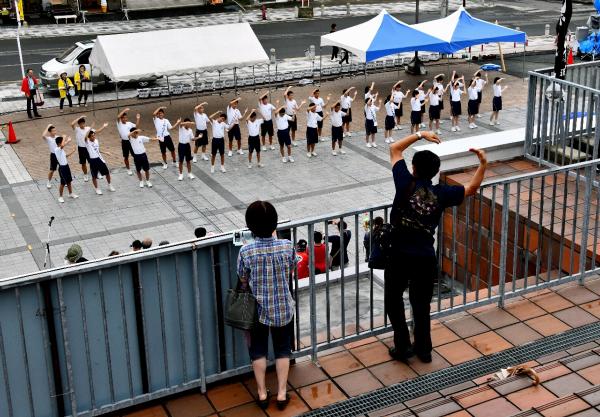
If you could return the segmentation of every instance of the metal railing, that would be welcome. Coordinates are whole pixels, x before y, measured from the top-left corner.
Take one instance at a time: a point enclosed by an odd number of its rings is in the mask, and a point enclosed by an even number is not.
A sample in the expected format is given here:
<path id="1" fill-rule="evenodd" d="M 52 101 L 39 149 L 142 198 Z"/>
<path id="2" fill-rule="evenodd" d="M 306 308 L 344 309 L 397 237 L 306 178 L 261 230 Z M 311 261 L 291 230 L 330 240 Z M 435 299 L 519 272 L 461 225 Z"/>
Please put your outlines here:
<path id="1" fill-rule="evenodd" d="M 98 415 L 198 387 L 204 391 L 208 383 L 250 371 L 245 334 L 223 325 L 223 307 L 227 290 L 235 286 L 237 249 L 228 235 L 196 241 L 191 241 L 0 281 L 0 415 L 10 417 L 50 417 Z M 530 291 L 578 279 L 598 270 L 597 253 L 599 192 L 595 182 L 597 160 L 487 183 L 480 193 L 444 215 L 437 237 L 441 273 L 432 304 L 432 316 L 436 317 L 490 303 L 504 304 L 505 299 Z M 307 239 L 309 255 L 315 253 L 314 231 L 321 230 L 329 254 L 331 236 L 339 232 L 330 220 L 345 220 L 352 236 L 342 235 L 342 246 L 348 245 L 349 264 L 344 268 L 317 275 L 311 256 L 309 278 L 299 278 L 296 271 L 289 284 L 297 303 L 294 322 L 294 355 L 311 355 L 315 360 L 319 351 L 391 330 L 384 314 L 383 275 L 364 266 L 363 236 L 371 229 L 362 225 L 380 215 L 387 221 L 391 206 L 386 205 L 283 224 L 278 231 L 292 240 Z"/>
<path id="2" fill-rule="evenodd" d="M 566 80 L 559 80 L 551 76 L 552 68 L 529 72 L 529 93 L 525 147 L 525 155 L 535 160 L 541 165 L 564 165 L 596 159 L 598 155 L 598 146 L 600 142 L 600 132 L 596 129 L 597 117 L 600 112 L 600 62 L 593 62 L 568 66 Z"/>

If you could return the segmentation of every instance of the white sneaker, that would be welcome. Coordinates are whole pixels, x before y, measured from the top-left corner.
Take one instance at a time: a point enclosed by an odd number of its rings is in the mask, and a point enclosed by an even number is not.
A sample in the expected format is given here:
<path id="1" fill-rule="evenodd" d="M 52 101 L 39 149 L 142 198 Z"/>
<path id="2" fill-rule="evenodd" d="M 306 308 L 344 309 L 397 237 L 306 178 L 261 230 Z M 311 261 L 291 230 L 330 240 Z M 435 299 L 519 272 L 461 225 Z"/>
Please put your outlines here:
<path id="1" fill-rule="evenodd" d="M 144 188 L 144 181 L 140 181 L 139 183 L 139 187 L 142 188 Z"/>
<path id="2" fill-rule="evenodd" d="M 64 203 L 65 201 L 63 197 L 61 195 L 58 199 L 59 204 L 60 203 Z"/>
<path id="3" fill-rule="evenodd" d="M 211 174 L 215 172 L 215 169 L 214 165 L 212 165 L 210 170 Z"/>
<path id="4" fill-rule="evenodd" d="M 426 128 L 427 126 L 423 123 L 419 126 L 422 128 Z"/>
<path id="5" fill-rule="evenodd" d="M 244 153 L 245 152 L 241 149 L 239 149 L 238 152 L 238 154 L 243 155 Z"/>
<path id="6" fill-rule="evenodd" d="M 292 141 L 292 145 L 293 147 L 297 147 L 298 145 L 296 141 Z"/>
<path id="7" fill-rule="evenodd" d="M 455 126 L 452 126 L 451 128 L 451 132 L 456 132 L 457 131 Z"/>
<path id="8" fill-rule="evenodd" d="M 222 164 L 220 169 L 222 173 L 225 173 L 226 171 L 224 164 L 223 166 Z"/>
<path id="9" fill-rule="evenodd" d="M 70 195 L 69 193 L 69 198 L 76 199 L 80 196 L 76 195 L 78 194 L 72 193 Z"/>
<path id="10" fill-rule="evenodd" d="M 97 195 L 101 195 L 104 193 L 98 188 L 96 188 L 95 191 Z"/>
<path id="11" fill-rule="evenodd" d="M 46 187 L 49 189 L 53 186 L 52 185 L 50 181 L 47 181 Z"/>
<path id="12" fill-rule="evenodd" d="M 179 174 L 178 177 L 178 181 L 182 181 L 183 179 L 183 174 Z"/>
<path id="13" fill-rule="evenodd" d="M 459 132 L 461 131 L 461 128 L 458 126 L 456 126 L 456 131 Z"/>
<path id="14" fill-rule="evenodd" d="M 84 175 L 83 177 L 83 181 L 86 182 L 90 181 L 89 180 L 89 179 L 88 175 Z"/>
<path id="15" fill-rule="evenodd" d="M 390 141 L 387 137 L 384 142 L 387 144 L 391 143 L 390 142 Z"/>
<path id="16" fill-rule="evenodd" d="M 264 164 L 263 163 L 259 163 L 256 165 L 260 168 L 263 168 L 264 166 Z"/>
<path id="17" fill-rule="evenodd" d="M 289 162 L 294 163 L 295 161 L 293 157 L 291 156 L 288 157 Z"/>
<path id="18" fill-rule="evenodd" d="M 192 161 L 193 163 L 197 163 L 197 159 L 196 155 L 194 155 Z"/>
<path id="19" fill-rule="evenodd" d="M 283 157 L 282 160 L 283 163 L 287 163 L 288 161 L 287 157 Z"/>
<path id="20" fill-rule="evenodd" d="M 367 142 L 366 147 L 371 148 L 372 146 L 370 142 Z"/>
<path id="21" fill-rule="evenodd" d="M 339 154 L 334 150 L 332 150 L 332 154 L 333 156 L 337 156 Z"/>
<path id="22" fill-rule="evenodd" d="M 252 168 L 252 164 L 250 162 L 248 165 L 248 169 L 251 169 Z"/>
<path id="23" fill-rule="evenodd" d="M 496 124 L 492 121 L 490 121 L 489 124 L 490 126 L 494 126 Z"/>
<path id="24" fill-rule="evenodd" d="M 392 129 L 395 130 L 399 130 L 399 126 L 397 125 Z"/>
<path id="25" fill-rule="evenodd" d="M 377 148 L 377 145 L 374 141 L 372 144 L 372 147 Z"/>
<path id="26" fill-rule="evenodd" d="M 165 170 L 168 168 L 168 164 L 167 163 L 163 163 L 162 165 L 162 169 Z"/>
<path id="27" fill-rule="evenodd" d="M 444 124 L 444 122 L 445 121 L 441 120 L 439 121 L 440 125 Z"/>
<path id="28" fill-rule="evenodd" d="M 146 185 L 148 188 L 152 188 L 152 184 L 148 179 L 146 182 Z"/>
<path id="29" fill-rule="evenodd" d="M 341 149 L 340 148 L 340 153 L 345 155 L 347 152 L 345 150 Z"/>
<path id="30" fill-rule="evenodd" d="M 267 147 L 266 146 L 262 146 L 262 151 L 267 151 Z"/>
<path id="31" fill-rule="evenodd" d="M 322 137 L 319 138 L 320 142 L 324 142 L 326 140 Z"/>
<path id="32" fill-rule="evenodd" d="M 133 174 L 133 172 L 131 169 L 127 171 L 127 174 L 130 176 L 134 175 Z"/>
<path id="33" fill-rule="evenodd" d="M 270 150 L 275 150 L 275 148 L 272 144 L 270 147 Z"/>
<path id="34" fill-rule="evenodd" d="M 500 125 L 500 122 L 498 121 L 497 120 L 495 124 L 497 125 Z"/>
<path id="35" fill-rule="evenodd" d="M 350 133 L 349 131 L 347 134 L 348 137 L 351 137 L 352 135 L 351 131 Z"/>
<path id="36" fill-rule="evenodd" d="M 476 117 L 478 118 L 482 118 L 482 115 L 481 114 L 477 114 Z"/>
<path id="37" fill-rule="evenodd" d="M 437 135 L 441 135 L 442 133 L 440 129 L 438 129 L 437 131 L 436 129 L 436 133 Z"/>
<path id="38" fill-rule="evenodd" d="M 319 155 L 315 152 L 312 152 L 312 156 L 315 157 Z"/>
<path id="39" fill-rule="evenodd" d="M 312 153 L 311 152 L 307 152 L 307 154 L 306 154 L 308 158 L 311 158 L 312 157 Z"/>
<path id="40" fill-rule="evenodd" d="M 203 154 L 202 157 L 203 160 L 208 161 L 209 161 L 209 159 L 207 155 Z"/>
<path id="41" fill-rule="evenodd" d="M 194 174 L 190 173 L 188 173 L 188 178 L 190 179 L 194 179 L 196 178 Z"/>
<path id="42" fill-rule="evenodd" d="M 232 157 L 233 154 L 232 151 L 228 151 L 228 157 Z"/>
<path id="43" fill-rule="evenodd" d="M 111 192 L 115 192 L 116 190 L 112 184 L 109 184 L 109 189 Z"/>

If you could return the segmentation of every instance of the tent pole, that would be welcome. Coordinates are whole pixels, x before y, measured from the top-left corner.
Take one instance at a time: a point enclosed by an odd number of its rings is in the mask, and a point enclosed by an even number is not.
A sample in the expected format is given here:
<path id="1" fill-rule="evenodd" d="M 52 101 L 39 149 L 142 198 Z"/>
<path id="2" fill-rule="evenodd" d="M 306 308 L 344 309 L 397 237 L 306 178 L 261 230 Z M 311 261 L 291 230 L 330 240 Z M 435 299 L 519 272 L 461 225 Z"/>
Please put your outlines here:
<path id="1" fill-rule="evenodd" d="M 399 80 L 400 74 L 400 65 L 398 65 L 397 73 L 397 77 Z M 397 58 L 399 61 L 400 57 L 400 53 L 397 54 Z"/>
<path id="2" fill-rule="evenodd" d="M 196 104 L 200 103 L 199 102 L 198 90 L 197 83 L 197 72 L 194 72 L 194 89 L 196 97 Z"/>
<path id="3" fill-rule="evenodd" d="M 117 112 L 120 113 L 119 103 L 118 88 L 118 81 L 116 82 L 115 83 L 116 98 L 117 104 Z"/>
<path id="4" fill-rule="evenodd" d="M 526 72 L 526 45 L 524 42 L 523 47 L 523 62 L 522 75 L 523 83 L 525 82 Z"/>
<path id="5" fill-rule="evenodd" d="M 90 74 L 91 84 L 92 102 L 92 109 L 94 117 L 95 117 L 95 101 L 93 83 L 93 67 L 94 66 L 90 65 Z"/>
<path id="6" fill-rule="evenodd" d="M 271 101 L 271 93 L 272 83 L 270 75 L 270 62 L 268 65 L 267 71 L 268 69 L 268 76 L 269 94 L 269 101 Z"/>
<path id="7" fill-rule="evenodd" d="M 168 90 L 169 99 L 169 103 L 172 104 L 171 92 L 169 80 L 169 77 L 168 76 L 166 77 Z"/>
<path id="8" fill-rule="evenodd" d="M 321 87 L 322 79 L 322 48 L 320 44 L 319 51 L 319 59 L 320 57 L 319 66 L 319 87 Z"/>
<path id="9" fill-rule="evenodd" d="M 237 67 L 234 67 L 233 73 L 234 77 L 234 88 L 235 94 L 237 97 L 238 92 L 237 85 Z"/>

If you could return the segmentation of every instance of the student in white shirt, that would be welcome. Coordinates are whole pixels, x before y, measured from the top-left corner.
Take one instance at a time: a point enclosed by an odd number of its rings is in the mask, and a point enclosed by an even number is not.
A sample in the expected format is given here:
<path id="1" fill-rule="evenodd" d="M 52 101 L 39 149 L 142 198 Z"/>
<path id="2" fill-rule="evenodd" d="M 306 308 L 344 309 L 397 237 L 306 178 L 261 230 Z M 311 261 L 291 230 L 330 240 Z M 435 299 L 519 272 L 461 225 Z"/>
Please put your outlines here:
<path id="1" fill-rule="evenodd" d="M 448 86 L 452 85 L 450 92 L 451 105 L 452 125 L 451 131 L 456 132 L 460 131 L 459 123 L 459 119 L 462 113 L 461 96 L 464 92 L 460 86 L 465 84 L 460 80 L 464 80 L 464 76 L 459 78 L 454 79 Z"/>
<path id="2" fill-rule="evenodd" d="M 253 152 L 256 152 L 257 158 L 257 165 L 260 169 L 265 166 L 261 163 L 261 152 L 260 129 L 264 121 L 263 119 L 257 119 L 256 109 L 252 109 L 246 120 L 248 132 L 248 169 L 252 168 L 252 160 Z"/>
<path id="3" fill-rule="evenodd" d="M 315 105 L 315 112 L 320 116 L 321 120 L 317 122 L 317 134 L 319 139 L 324 140 L 321 137 L 323 124 L 323 120 L 324 116 L 323 109 L 327 106 L 325 102 L 322 97 L 320 97 L 320 89 L 314 89 L 312 94 L 309 98 L 310 103 Z M 331 96 L 327 96 L 327 100 L 328 102 Z M 314 145 L 313 148 L 314 151 Z"/>
<path id="4" fill-rule="evenodd" d="M 427 80 L 423 80 L 419 85 L 416 90 L 419 92 L 418 98 L 421 104 L 421 122 L 420 127 L 425 129 L 426 125 L 423 121 L 424 114 L 426 113 L 426 107 L 425 103 L 427 96 L 426 91 L 425 93 L 424 87 L 427 82 Z"/>
<path id="5" fill-rule="evenodd" d="M 412 97 L 410 101 L 411 107 L 411 134 L 419 131 L 422 124 L 422 110 L 427 100 L 427 97 L 424 102 L 421 102 L 420 97 L 420 93 L 418 89 L 415 89 L 412 93 Z"/>
<path id="6" fill-rule="evenodd" d="M 352 121 L 352 109 L 351 109 L 353 101 L 356 99 L 357 93 L 356 87 L 350 87 L 342 91 L 342 96 L 340 97 L 341 111 L 345 113 L 342 120 L 343 122 L 343 136 L 347 137 L 351 136 L 350 128 L 350 124 Z M 352 97 L 350 97 L 350 94 L 353 89 L 354 93 Z"/>
<path id="7" fill-rule="evenodd" d="M 245 116 L 247 112 L 247 108 L 242 115 L 239 110 L 238 107 L 240 99 L 242 98 L 238 97 L 230 102 L 226 110 L 227 119 L 226 121 L 228 128 L 228 155 L 230 158 L 233 154 L 233 150 L 232 148 L 234 138 L 237 142 L 237 154 L 243 155 L 244 153 L 242 149 L 241 142 L 241 132 L 239 124 L 240 122 Z"/>
<path id="8" fill-rule="evenodd" d="M 54 173 L 58 167 L 58 162 L 56 158 L 55 152 L 56 146 L 56 128 L 50 123 L 43 132 L 42 135 L 42 139 L 46 142 L 49 149 L 50 157 L 50 165 L 48 174 L 47 179 L 47 188 L 50 189 L 52 185 L 51 186 L 51 181 L 53 177 Z"/>
<path id="9" fill-rule="evenodd" d="M 293 120 L 289 121 L 292 146 L 298 146 L 296 142 L 297 120 L 297 113 L 307 101 L 303 100 L 299 106 L 294 98 L 294 93 L 291 89 L 291 86 L 289 86 L 284 93 L 286 112 L 286 114 L 293 117 Z"/>
<path id="10" fill-rule="evenodd" d="M 275 119 L 276 119 L 277 135 L 279 145 L 280 149 L 280 154 L 282 158 L 283 163 L 289 162 L 293 163 L 294 159 L 291 154 L 292 152 L 292 146 L 290 134 L 290 128 L 289 124 L 294 118 L 286 113 L 286 111 L 285 106 L 283 106 L 277 109 Z M 285 155 L 284 151 L 284 147 L 287 147 L 287 158 Z"/>
<path id="11" fill-rule="evenodd" d="M 375 140 L 375 136 L 377 132 L 377 113 L 380 109 L 381 105 L 381 98 L 378 102 L 378 106 L 375 105 L 375 101 L 379 95 L 377 93 L 367 100 L 364 110 L 365 114 L 366 146 L 370 148 L 373 147 L 377 147 Z"/>
<path id="12" fill-rule="evenodd" d="M 66 186 L 69 193 L 69 198 L 78 199 L 78 194 L 73 193 L 72 184 L 72 177 L 69 165 L 68 164 L 68 158 L 76 151 L 75 147 L 68 153 L 65 152 L 64 147 L 71 142 L 70 136 L 65 139 L 61 136 L 55 138 L 56 149 L 54 151 L 59 165 L 58 170 L 60 178 L 59 195 L 58 201 L 63 204 L 65 201 L 63 197 L 64 187 Z"/>
<path id="13" fill-rule="evenodd" d="M 401 130 L 402 128 L 401 123 L 401 119 L 403 115 L 403 100 L 407 97 L 410 92 L 409 88 L 403 93 L 401 88 L 402 80 L 400 80 L 393 86 L 391 94 L 392 102 L 396 105 L 395 114 L 395 130 Z"/>
<path id="14" fill-rule="evenodd" d="M 307 150 L 307 157 L 310 158 L 318 155 L 315 151 L 315 147 L 319 140 L 318 127 L 320 122 L 322 124 L 324 117 L 320 115 L 317 111 L 317 106 L 313 101 L 309 105 L 307 112 L 307 126 L 306 130 Z"/>
<path id="15" fill-rule="evenodd" d="M 392 132 L 395 127 L 395 121 L 396 111 L 400 108 L 393 102 L 392 95 L 393 94 L 389 94 L 384 101 L 384 107 L 386 111 L 386 116 L 384 122 L 384 133 L 385 143 L 393 143 Z"/>
<path id="16" fill-rule="evenodd" d="M 332 155 L 337 157 L 336 147 L 336 143 L 337 143 L 341 154 L 346 154 L 345 150 L 342 149 L 343 143 L 344 133 L 343 126 L 344 124 L 343 119 L 347 115 L 341 108 L 341 104 L 338 100 L 331 109 L 330 116 L 331 123 Z"/>
<path id="17" fill-rule="evenodd" d="M 270 149 L 273 150 L 275 149 L 273 142 L 274 130 L 272 116 L 273 118 L 273 111 L 277 108 L 270 103 L 268 98 L 269 94 L 268 92 L 263 94 L 259 97 L 258 106 L 258 110 L 263 119 L 263 123 L 261 125 L 261 141 L 263 146 L 261 150 L 265 151 L 267 150 L 266 145 L 266 136 L 269 135 L 269 141 Z"/>
<path id="18" fill-rule="evenodd" d="M 435 133 L 439 135 L 441 134 L 440 127 L 440 121 L 441 113 L 440 104 L 443 102 L 439 93 L 439 84 L 435 83 L 433 89 L 430 89 L 428 93 L 429 105 L 429 130 L 433 130 L 435 123 Z"/>
<path id="19" fill-rule="evenodd" d="M 134 127 L 132 127 L 128 137 L 128 139 L 131 145 L 135 168 L 140 188 L 144 188 L 144 185 L 151 189 L 152 185 L 150 181 L 150 167 L 144 144 L 149 142 L 151 140 L 158 140 L 158 137 L 151 138 L 140 135 L 141 130 Z M 143 169 L 145 176 L 145 182 L 142 177 L 141 172 Z"/>
<path id="20" fill-rule="evenodd" d="M 502 109 L 502 95 L 504 91 L 505 91 L 507 87 L 502 87 L 501 83 L 505 78 L 495 77 L 493 84 L 493 89 L 492 114 L 490 118 L 490 125 L 498 125 L 501 123 L 498 121 L 499 113 Z"/>
<path id="21" fill-rule="evenodd" d="M 481 69 L 474 74 L 476 85 L 478 97 L 477 96 L 478 105 L 480 106 L 482 102 L 482 93 L 484 88 L 487 84 L 489 80 L 488 75 L 489 74 L 485 73 L 485 81 L 481 76 Z M 479 118 L 483 117 L 478 112 L 476 116 Z"/>
<path id="22" fill-rule="evenodd" d="M 165 107 L 160 107 L 153 112 L 153 119 L 156 131 L 156 135 L 159 141 L 159 146 L 163 161 L 163 169 L 167 169 L 168 165 L 167 164 L 166 151 L 169 150 L 171 155 L 174 166 L 176 163 L 176 157 L 174 144 L 169 132 L 170 129 L 174 129 L 178 126 L 177 122 L 173 127 L 168 119 L 165 118 Z"/>
<path id="23" fill-rule="evenodd" d="M 89 180 L 88 173 L 87 164 L 89 157 L 85 143 L 85 138 L 90 128 L 89 126 L 86 126 L 86 120 L 84 114 L 71 122 L 71 126 L 74 131 L 77 146 L 79 161 L 83 174 L 84 174 L 83 179 L 85 183 Z"/>
<path id="24" fill-rule="evenodd" d="M 196 155 L 200 147 L 202 151 L 201 158 L 207 162 L 209 159 L 206 153 L 206 148 L 208 144 L 208 124 L 210 124 L 210 120 L 208 116 L 205 112 L 205 107 L 208 103 L 204 102 L 195 107 L 194 112 L 194 117 L 196 128 L 196 135 L 197 139 L 195 141 L 193 153 L 193 162 L 196 163 L 197 161 Z"/>
<path id="25" fill-rule="evenodd" d="M 225 164 L 224 152 L 225 146 L 224 139 L 225 133 L 229 126 L 226 122 L 227 118 L 227 114 L 225 113 L 216 112 L 209 116 L 211 120 L 213 138 L 211 142 L 211 175 L 215 170 L 215 161 L 217 153 L 220 153 L 221 168 L 221 172 L 226 173 Z"/>
<path id="26" fill-rule="evenodd" d="M 129 122 L 128 116 L 129 108 L 125 108 L 117 117 L 117 128 L 119 136 L 121 140 L 121 145 L 123 158 L 125 166 L 127 170 L 128 175 L 134 175 L 130 167 L 129 156 L 132 152 L 130 143 L 128 137 L 131 128 L 135 128 L 139 126 L 141 117 L 139 113 L 136 116 L 136 123 Z"/>
<path id="27" fill-rule="evenodd" d="M 369 99 L 373 98 L 375 94 L 374 92 L 375 82 L 372 82 L 370 86 L 366 86 L 365 88 L 365 92 L 364 96 L 365 100 L 365 105 Z"/>
<path id="28" fill-rule="evenodd" d="M 443 95 L 446 89 L 445 88 L 443 84 L 445 78 L 444 74 L 439 74 L 434 77 L 433 88 L 438 87 L 438 94 L 440 99 L 439 104 L 440 113 L 444 108 Z M 441 120 L 439 124 L 442 124 Z"/>
<path id="29" fill-rule="evenodd" d="M 185 118 L 180 124 L 178 146 L 178 167 L 179 173 L 178 180 L 183 181 L 183 163 L 185 160 L 189 179 L 194 179 L 195 177 L 192 172 L 191 163 L 192 159 L 191 146 L 191 142 L 196 140 L 198 138 L 194 134 L 193 128 L 195 124 L 189 118 Z"/>
<path id="30" fill-rule="evenodd" d="M 463 95 L 464 93 L 464 74 L 463 76 L 459 76 L 456 72 L 457 71 L 453 71 L 451 79 L 445 90 L 446 90 L 450 89 L 450 93 L 452 93 L 454 86 L 454 85 L 458 81 L 459 89 L 463 90 Z M 452 113 L 452 94 L 449 95 L 450 109 L 451 116 L 450 118 L 451 122 L 453 120 Z"/>
<path id="31" fill-rule="evenodd" d="M 478 93 L 476 81 L 475 79 L 472 79 L 469 84 L 467 91 L 469 100 L 468 103 L 468 113 L 469 129 L 474 129 L 478 127 L 475 123 L 475 119 L 479 111 Z"/>
<path id="32" fill-rule="evenodd" d="M 111 177 L 110 172 L 104 160 L 100 151 L 100 145 L 99 140 L 96 135 L 96 131 L 94 129 L 90 129 L 86 138 L 86 145 L 90 159 L 89 160 L 93 186 L 97 195 L 101 195 L 103 194 L 101 190 L 98 186 L 98 176 L 99 174 L 105 177 L 109 186 L 109 190 L 112 192 L 116 191 L 111 182 Z M 103 153 L 110 155 L 107 151 Z"/>

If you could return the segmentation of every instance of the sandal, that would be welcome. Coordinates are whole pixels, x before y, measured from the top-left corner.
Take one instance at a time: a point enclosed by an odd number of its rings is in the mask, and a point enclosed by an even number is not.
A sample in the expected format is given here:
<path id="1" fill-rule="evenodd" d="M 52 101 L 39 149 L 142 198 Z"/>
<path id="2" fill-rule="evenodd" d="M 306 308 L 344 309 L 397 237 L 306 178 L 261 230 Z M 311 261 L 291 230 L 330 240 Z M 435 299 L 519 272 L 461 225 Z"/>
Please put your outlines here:
<path id="1" fill-rule="evenodd" d="M 279 410 L 283 410 L 286 408 L 290 401 L 290 396 L 287 392 L 285 400 L 281 401 L 282 400 L 277 400 L 277 407 Z"/>
<path id="2" fill-rule="evenodd" d="M 267 395 L 265 399 L 264 400 L 260 400 L 259 397 L 257 397 L 256 402 L 259 407 L 263 410 L 266 410 L 268 407 L 270 402 L 271 396 L 271 394 L 269 390 L 267 390 Z"/>

